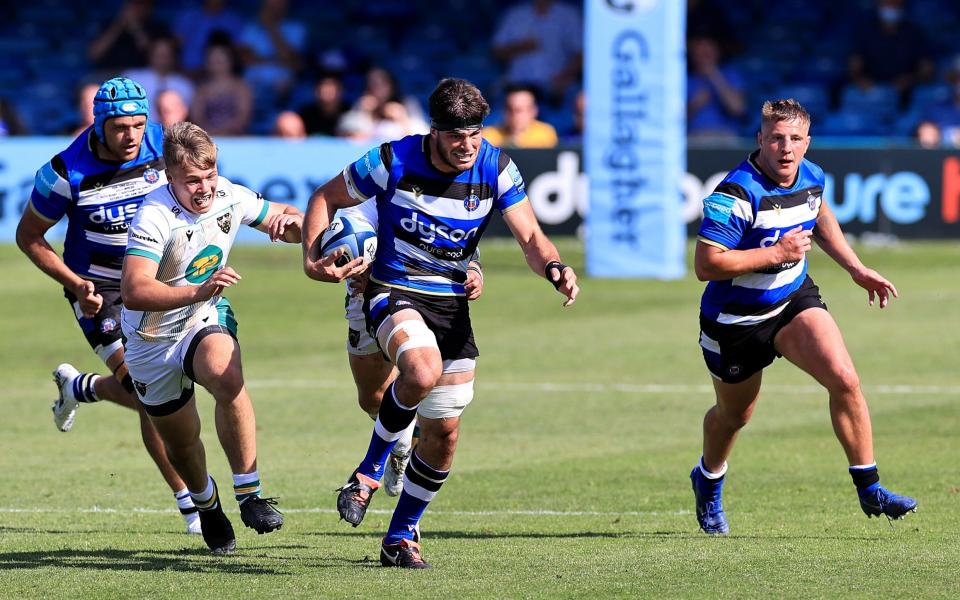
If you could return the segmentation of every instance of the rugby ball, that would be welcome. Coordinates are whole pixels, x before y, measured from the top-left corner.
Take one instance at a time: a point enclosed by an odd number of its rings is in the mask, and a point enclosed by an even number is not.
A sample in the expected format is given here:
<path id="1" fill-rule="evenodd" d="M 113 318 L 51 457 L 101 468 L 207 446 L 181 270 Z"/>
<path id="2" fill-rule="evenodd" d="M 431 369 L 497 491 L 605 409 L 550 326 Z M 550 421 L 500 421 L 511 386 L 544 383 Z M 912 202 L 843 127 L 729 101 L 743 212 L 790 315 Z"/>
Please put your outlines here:
<path id="1" fill-rule="evenodd" d="M 321 256 L 329 256 L 339 249 L 343 249 L 343 254 L 336 260 L 335 265 L 341 267 L 358 257 L 363 257 L 365 265 L 372 262 L 375 257 L 377 246 L 376 231 L 365 221 L 347 216 L 341 216 L 334 219 L 321 236 L 320 249 Z"/>

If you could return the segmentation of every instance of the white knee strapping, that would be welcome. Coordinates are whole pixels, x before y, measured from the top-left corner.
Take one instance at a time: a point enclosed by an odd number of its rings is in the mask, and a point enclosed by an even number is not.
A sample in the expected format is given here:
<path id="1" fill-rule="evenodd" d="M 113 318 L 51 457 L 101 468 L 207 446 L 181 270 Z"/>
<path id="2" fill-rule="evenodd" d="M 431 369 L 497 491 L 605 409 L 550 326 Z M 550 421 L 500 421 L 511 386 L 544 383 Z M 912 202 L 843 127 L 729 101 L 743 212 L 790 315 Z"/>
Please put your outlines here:
<path id="1" fill-rule="evenodd" d="M 444 360 L 443 362 L 442 373 L 446 374 L 453 373 L 470 372 L 476 370 L 476 360 L 471 358 L 463 358 L 465 359 Z"/>
<path id="2" fill-rule="evenodd" d="M 401 343 L 395 352 L 395 355 L 390 357 L 393 363 L 397 364 L 401 355 L 406 351 L 411 349 L 423 347 L 429 347 L 438 348 L 436 337 L 424 322 L 416 319 L 411 319 L 400 322 L 387 335 L 384 347 L 389 350 L 393 338 L 398 332 L 403 331 L 409 338 Z"/>
<path id="3" fill-rule="evenodd" d="M 418 414 L 426 418 L 435 419 L 458 417 L 472 400 L 474 393 L 474 381 L 472 380 L 466 383 L 453 385 L 436 386 L 421 403 L 418 409 Z"/>

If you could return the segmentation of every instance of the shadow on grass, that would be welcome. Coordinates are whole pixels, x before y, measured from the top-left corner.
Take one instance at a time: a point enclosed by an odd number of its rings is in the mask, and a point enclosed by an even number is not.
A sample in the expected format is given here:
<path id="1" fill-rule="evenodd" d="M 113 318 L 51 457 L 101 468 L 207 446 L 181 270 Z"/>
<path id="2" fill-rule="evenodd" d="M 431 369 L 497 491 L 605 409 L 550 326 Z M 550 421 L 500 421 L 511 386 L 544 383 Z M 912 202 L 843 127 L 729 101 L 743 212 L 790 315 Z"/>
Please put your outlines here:
<path id="1" fill-rule="evenodd" d="M 286 560 L 292 557 L 284 550 L 312 550 L 311 547 L 300 545 L 257 548 L 241 548 L 234 554 L 222 557 L 214 556 L 204 548 L 184 548 L 169 551 L 100 549 L 96 550 L 63 549 L 46 551 L 0 552 L 0 571 L 54 567 L 109 571 L 173 571 L 268 575 L 293 575 L 292 571 L 263 564 L 263 560 Z M 328 557 L 319 559 L 307 558 L 308 566 L 312 568 L 360 566 L 369 561 Z M 304 567 L 304 556 L 297 559 L 299 567 Z"/>

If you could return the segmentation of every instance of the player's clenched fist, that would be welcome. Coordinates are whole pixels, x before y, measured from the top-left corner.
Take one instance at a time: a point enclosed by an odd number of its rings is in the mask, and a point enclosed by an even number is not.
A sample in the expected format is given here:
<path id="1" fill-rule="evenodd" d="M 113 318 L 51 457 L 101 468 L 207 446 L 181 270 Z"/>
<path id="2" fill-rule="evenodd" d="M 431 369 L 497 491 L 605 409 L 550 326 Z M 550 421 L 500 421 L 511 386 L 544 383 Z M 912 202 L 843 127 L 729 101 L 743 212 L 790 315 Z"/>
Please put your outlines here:
<path id="1" fill-rule="evenodd" d="M 88 280 L 81 280 L 74 290 L 74 293 L 77 298 L 83 317 L 92 318 L 98 313 L 102 306 L 103 300 L 102 296 L 95 291 L 95 286 L 93 282 Z"/>
<path id="2" fill-rule="evenodd" d="M 218 270 L 200 286 L 197 300 L 200 301 L 208 299 L 221 293 L 224 288 L 230 287 L 238 282 L 243 278 L 231 267 L 227 266 Z"/>
<path id="3" fill-rule="evenodd" d="M 812 230 L 804 230 L 800 225 L 786 233 L 783 236 L 774 247 L 779 251 L 779 259 L 777 262 L 783 263 L 801 261 L 806 253 L 812 248 Z"/>

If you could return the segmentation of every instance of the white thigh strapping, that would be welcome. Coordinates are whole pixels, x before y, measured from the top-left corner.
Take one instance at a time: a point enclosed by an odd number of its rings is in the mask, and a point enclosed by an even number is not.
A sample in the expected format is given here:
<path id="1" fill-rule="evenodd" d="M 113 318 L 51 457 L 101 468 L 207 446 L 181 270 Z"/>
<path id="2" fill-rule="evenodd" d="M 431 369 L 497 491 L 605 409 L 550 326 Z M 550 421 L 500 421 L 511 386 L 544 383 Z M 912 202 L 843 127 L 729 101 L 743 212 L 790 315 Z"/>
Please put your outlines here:
<path id="1" fill-rule="evenodd" d="M 474 380 L 465 383 L 453 385 L 436 386 L 418 406 L 418 415 L 431 419 L 437 419 L 459 417 L 468 404 L 472 401 L 474 393 Z"/>
<path id="2" fill-rule="evenodd" d="M 392 362 L 397 364 L 401 355 L 406 351 L 411 349 L 425 347 L 439 348 L 434 334 L 424 322 L 418 319 L 408 319 L 397 324 L 390 330 L 382 344 Z M 408 337 L 397 348 L 394 356 L 389 356 L 392 341 L 395 336 L 402 332 Z"/>

